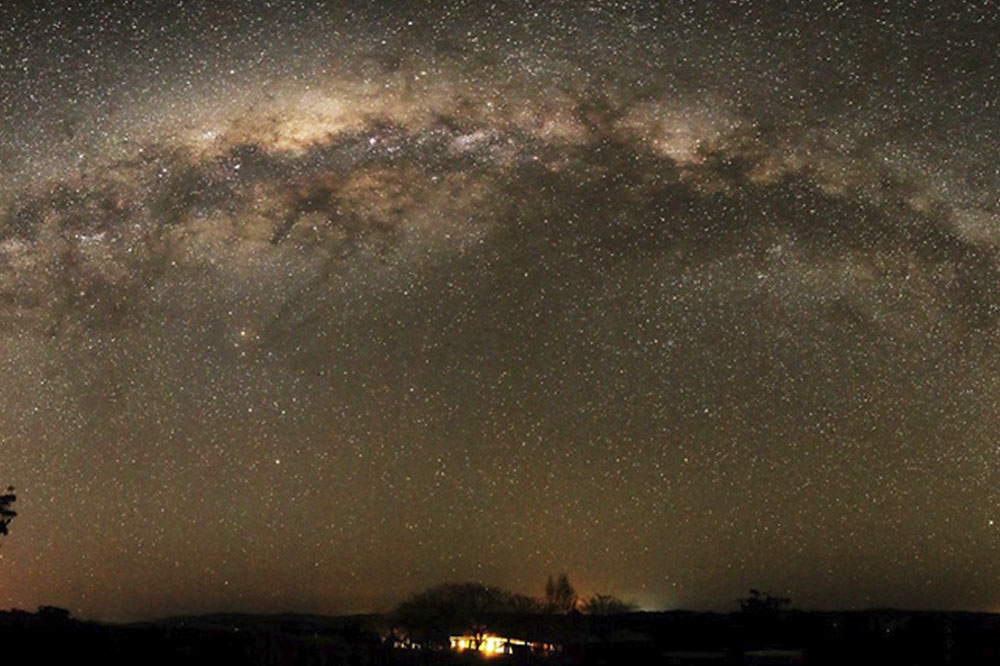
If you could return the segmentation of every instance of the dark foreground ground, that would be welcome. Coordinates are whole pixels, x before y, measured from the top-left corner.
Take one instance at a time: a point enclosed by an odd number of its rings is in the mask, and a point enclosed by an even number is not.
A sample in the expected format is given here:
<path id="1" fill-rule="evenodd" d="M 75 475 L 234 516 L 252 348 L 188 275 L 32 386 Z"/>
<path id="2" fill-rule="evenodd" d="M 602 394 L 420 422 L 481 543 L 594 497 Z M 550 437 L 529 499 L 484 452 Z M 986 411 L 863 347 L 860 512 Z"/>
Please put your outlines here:
<path id="1" fill-rule="evenodd" d="M 22 611 L 0 612 L 0 651 L 10 663 L 67 664 L 83 661 L 109 666 L 142 664 L 239 665 L 416 666 L 490 664 L 561 666 L 575 664 L 643 665 L 888 664 L 912 665 L 1000 663 L 1000 616 L 991 614 L 918 612 L 887 610 L 817 613 L 795 611 L 776 616 L 682 612 L 636 613 L 611 617 L 508 617 L 498 620 L 508 634 L 518 633 L 561 644 L 561 652 L 550 657 L 526 653 L 486 658 L 439 649 L 398 649 L 385 639 L 388 623 L 379 616 L 326 617 L 301 615 L 217 615 L 170 619 L 140 624 L 116 625 L 77 621 L 58 609 L 44 608 L 33 614 Z"/>

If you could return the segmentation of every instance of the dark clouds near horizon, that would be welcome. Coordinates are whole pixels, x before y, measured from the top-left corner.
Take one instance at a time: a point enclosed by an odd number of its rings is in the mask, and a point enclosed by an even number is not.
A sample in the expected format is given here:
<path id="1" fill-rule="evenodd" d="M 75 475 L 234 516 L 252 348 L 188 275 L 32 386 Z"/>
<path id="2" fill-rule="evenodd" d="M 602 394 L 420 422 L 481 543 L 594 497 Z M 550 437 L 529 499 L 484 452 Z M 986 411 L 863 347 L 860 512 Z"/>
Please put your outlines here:
<path id="1" fill-rule="evenodd" d="M 784 593 L 804 607 L 891 605 L 996 609 L 999 505 L 996 439 L 1000 222 L 995 8 L 988 3 L 854 9 L 833 2 L 778 10 L 766 3 L 658 7 L 572 3 L 424 8 L 404 3 L 354 10 L 300 3 L 275 8 L 185 2 L 169 10 L 138 3 L 73 9 L 8 7 L 0 40 L 0 162 L 7 181 L 0 188 L 0 482 L 18 485 L 20 515 L 0 552 L 0 605 L 58 604 L 94 616 L 124 618 L 224 609 L 342 611 L 381 608 L 433 582 L 472 579 L 536 593 L 548 572 L 567 570 L 583 592 L 613 591 L 649 607 L 727 608 L 749 586 Z"/>

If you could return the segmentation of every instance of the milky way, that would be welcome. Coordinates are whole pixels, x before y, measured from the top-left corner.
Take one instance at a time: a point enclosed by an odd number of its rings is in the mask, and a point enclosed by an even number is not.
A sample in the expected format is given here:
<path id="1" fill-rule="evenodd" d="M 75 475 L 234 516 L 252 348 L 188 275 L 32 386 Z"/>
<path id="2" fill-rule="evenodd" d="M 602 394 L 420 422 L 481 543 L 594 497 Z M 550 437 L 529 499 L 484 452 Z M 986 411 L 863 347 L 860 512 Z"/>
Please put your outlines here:
<path id="1" fill-rule="evenodd" d="M 785 594 L 798 606 L 1000 608 L 997 410 L 1000 397 L 1000 187 L 995 8 L 986 3 L 855 9 L 836 3 L 646 7 L 604 3 L 423 6 L 391 2 L 356 11 L 305 2 L 270 6 L 141 2 L 67 9 L 45 4 L 0 9 L 0 485 L 17 485 L 19 513 L 0 551 L 0 606 L 62 605 L 89 617 L 132 618 L 222 609 L 339 612 L 381 609 L 434 582 L 476 580 L 537 594 L 548 572 L 567 571 L 582 592 L 613 592 L 649 608 L 727 608 L 750 586 Z"/>

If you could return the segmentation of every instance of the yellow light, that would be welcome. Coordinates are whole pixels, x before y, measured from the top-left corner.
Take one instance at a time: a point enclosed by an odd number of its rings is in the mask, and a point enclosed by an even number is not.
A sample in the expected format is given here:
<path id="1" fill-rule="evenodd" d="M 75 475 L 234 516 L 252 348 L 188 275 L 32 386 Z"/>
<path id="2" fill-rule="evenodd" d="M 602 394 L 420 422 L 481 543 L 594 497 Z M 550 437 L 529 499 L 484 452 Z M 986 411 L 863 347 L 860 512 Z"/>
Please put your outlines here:
<path id="1" fill-rule="evenodd" d="M 503 637 L 485 633 L 480 640 L 477 649 L 475 636 L 451 636 L 449 640 L 452 650 L 460 651 L 475 650 L 484 656 L 493 656 L 507 654 L 512 650 L 513 646 L 519 646 L 527 648 L 534 652 L 543 653 L 550 653 L 557 650 L 555 645 L 540 642 L 536 643 L 520 639 Z"/>
<path id="2" fill-rule="evenodd" d="M 492 656 L 506 653 L 508 644 L 514 642 L 506 638 L 487 634 L 480 639 L 478 647 L 478 651 L 485 656 Z M 477 649 L 475 637 L 471 636 L 456 636 L 450 638 L 450 642 L 453 649 L 461 651 Z"/>

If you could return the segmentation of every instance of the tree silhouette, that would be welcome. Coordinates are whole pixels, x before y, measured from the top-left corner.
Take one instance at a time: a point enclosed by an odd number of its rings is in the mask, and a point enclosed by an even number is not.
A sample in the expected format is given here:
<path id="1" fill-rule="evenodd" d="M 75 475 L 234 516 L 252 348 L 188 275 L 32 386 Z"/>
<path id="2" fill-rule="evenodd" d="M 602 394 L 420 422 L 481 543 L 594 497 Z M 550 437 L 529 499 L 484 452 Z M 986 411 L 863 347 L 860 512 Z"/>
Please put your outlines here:
<path id="1" fill-rule="evenodd" d="M 550 574 L 546 583 L 545 596 L 546 606 L 549 611 L 555 613 L 568 613 L 575 609 L 577 604 L 578 598 L 575 590 L 570 583 L 566 573 L 562 573 L 555 581 Z"/>
<path id="2" fill-rule="evenodd" d="M 9 526 L 14 517 L 18 514 L 9 507 L 16 501 L 16 496 L 13 492 L 15 487 L 7 487 L 6 493 L 0 495 L 0 535 L 7 535 L 9 532 Z"/>
<path id="3" fill-rule="evenodd" d="M 780 613 L 782 609 L 790 604 L 790 599 L 781 597 L 774 597 L 767 593 L 764 593 L 756 589 L 749 590 L 750 596 L 744 598 L 738 599 L 740 610 L 744 613 L 759 615 L 776 615 Z"/>
<path id="4" fill-rule="evenodd" d="M 596 594 L 583 602 L 581 609 L 585 614 L 597 616 L 616 615 L 632 612 L 636 610 L 636 605 L 624 601 L 613 595 L 607 594 Z"/>
<path id="5" fill-rule="evenodd" d="M 499 614 L 508 613 L 517 602 L 510 594 L 498 588 L 471 582 L 438 585 L 416 595 L 399 605 L 394 613 L 394 623 L 406 630 L 410 637 L 420 641 L 447 646 L 449 635 L 466 634 L 472 637 L 474 646 L 477 651 L 491 624 Z"/>
<path id="6" fill-rule="evenodd" d="M 618 621 L 618 616 L 635 611 L 637 607 L 610 594 L 595 594 L 581 604 L 581 610 L 588 616 L 587 625 L 591 632 L 607 641 L 615 632 Z"/>
<path id="7" fill-rule="evenodd" d="M 531 615 L 543 613 L 545 609 L 541 601 L 537 598 L 522 594 L 513 593 L 508 596 L 507 603 L 509 607 L 509 612 L 518 615 Z"/>
<path id="8" fill-rule="evenodd" d="M 763 646 L 772 645 L 780 639 L 786 615 L 782 610 L 791 603 L 788 598 L 777 597 L 755 589 L 750 589 L 748 597 L 738 599 L 740 610 L 735 619 L 735 624 L 738 629 L 739 643 L 742 649 L 752 646 Z"/>

